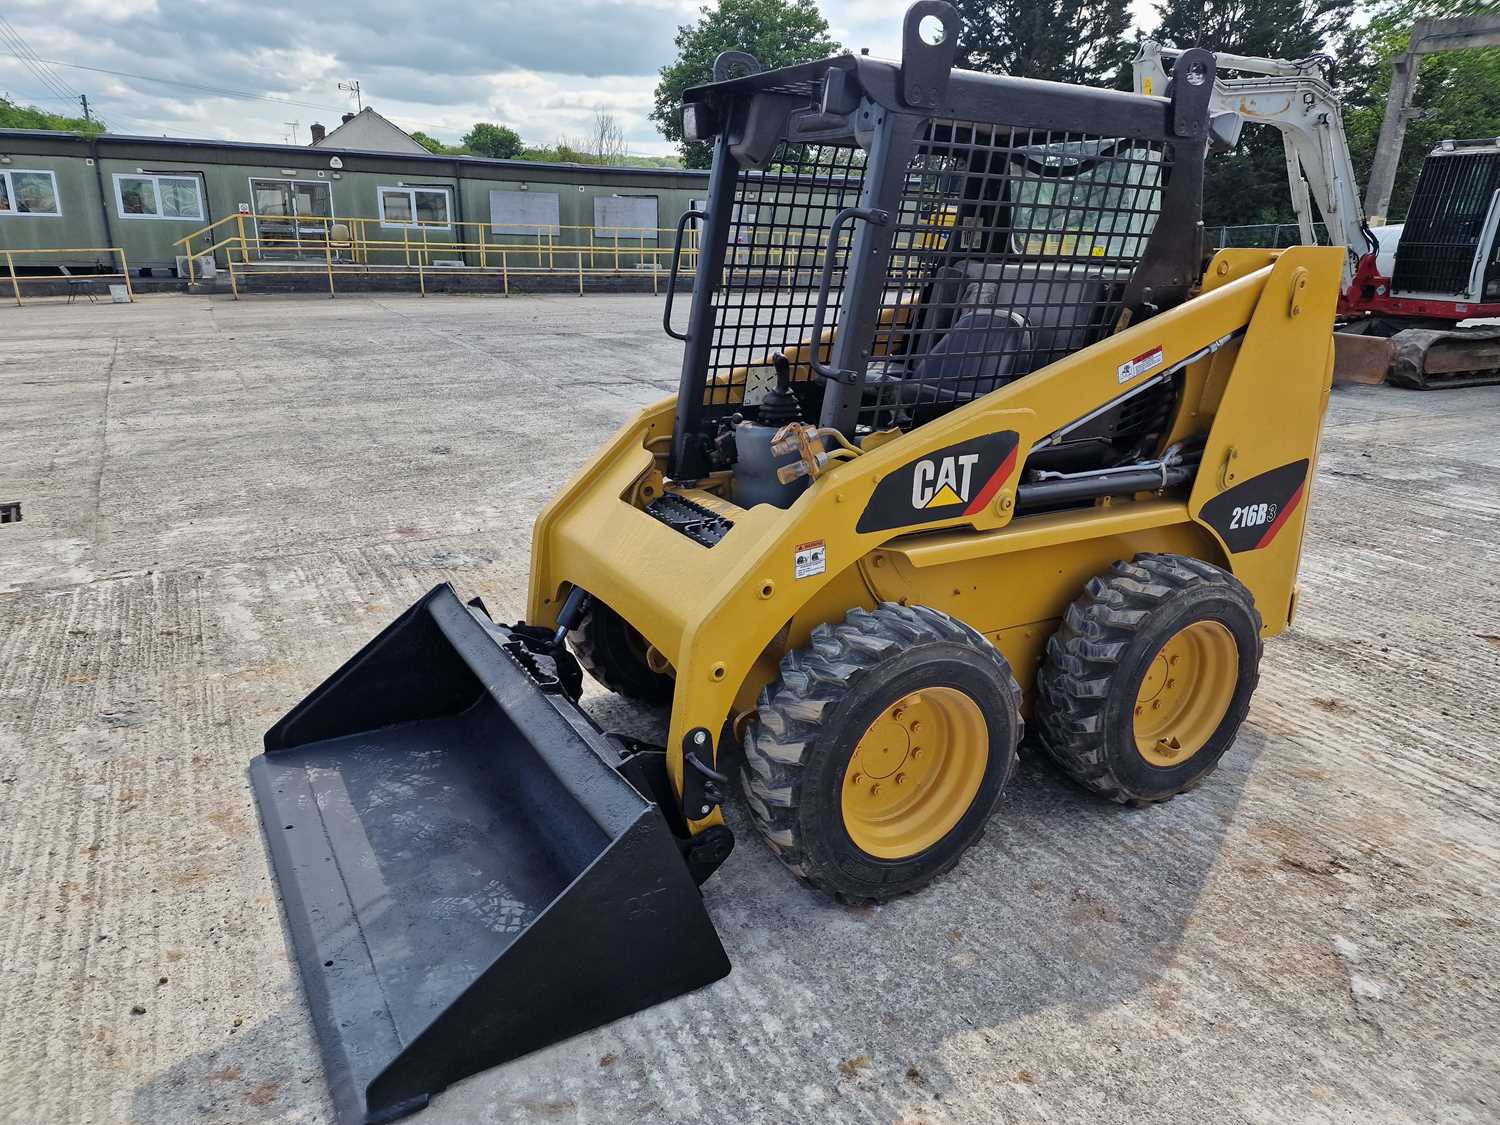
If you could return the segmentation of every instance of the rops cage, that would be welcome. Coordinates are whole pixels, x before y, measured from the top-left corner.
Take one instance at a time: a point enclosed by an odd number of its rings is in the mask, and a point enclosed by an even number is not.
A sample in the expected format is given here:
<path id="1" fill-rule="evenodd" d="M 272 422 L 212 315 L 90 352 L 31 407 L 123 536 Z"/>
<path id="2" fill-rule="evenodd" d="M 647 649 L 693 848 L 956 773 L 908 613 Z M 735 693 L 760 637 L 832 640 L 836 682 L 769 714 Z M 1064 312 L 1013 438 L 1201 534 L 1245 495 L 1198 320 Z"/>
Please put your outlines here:
<path id="1" fill-rule="evenodd" d="M 714 143 L 714 157 L 707 203 L 681 220 L 701 223 L 701 250 L 685 332 L 674 329 L 669 300 L 665 329 L 685 344 L 670 475 L 679 480 L 702 478 L 734 456 L 724 433 L 776 385 L 775 358 L 783 354 L 802 413 L 857 440 L 879 430 L 910 428 L 1183 300 L 1197 276 L 1201 252 L 1201 198 L 1212 54 L 1194 50 L 1184 55 L 1165 98 L 954 70 L 958 18 L 947 4 L 925 0 L 908 10 L 901 63 L 849 56 L 759 74 L 748 55 L 721 56 L 714 83 L 687 91 L 683 120 L 688 137 Z M 1063 465 L 1079 467 L 1122 460 L 1149 444 L 1171 405 L 1158 394 L 1121 407 L 1048 455 Z"/>

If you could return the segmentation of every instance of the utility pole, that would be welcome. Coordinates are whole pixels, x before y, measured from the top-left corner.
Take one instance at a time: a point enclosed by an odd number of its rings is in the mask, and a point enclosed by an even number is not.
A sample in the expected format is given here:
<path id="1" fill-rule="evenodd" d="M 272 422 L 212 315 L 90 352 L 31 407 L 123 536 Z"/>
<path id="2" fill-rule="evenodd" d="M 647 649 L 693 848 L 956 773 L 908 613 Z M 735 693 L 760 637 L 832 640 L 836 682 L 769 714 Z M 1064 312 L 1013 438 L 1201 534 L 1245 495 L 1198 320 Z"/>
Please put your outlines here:
<path id="1" fill-rule="evenodd" d="M 1487 14 L 1447 19 L 1422 18 L 1416 21 L 1411 32 L 1407 50 L 1392 60 L 1392 82 L 1364 199 L 1364 210 L 1372 227 L 1382 225 L 1386 219 L 1407 125 L 1410 119 L 1419 112 L 1411 109 L 1421 56 L 1449 50 L 1500 46 L 1500 15 Z"/>
<path id="2" fill-rule="evenodd" d="M 78 96 L 81 103 L 83 116 L 86 122 L 92 122 L 91 114 L 86 93 Z"/>
<path id="3" fill-rule="evenodd" d="M 357 80 L 352 80 L 348 82 L 340 82 L 336 85 L 340 91 L 348 92 L 353 94 L 356 100 L 357 110 L 362 112 L 362 100 L 360 82 Z"/>

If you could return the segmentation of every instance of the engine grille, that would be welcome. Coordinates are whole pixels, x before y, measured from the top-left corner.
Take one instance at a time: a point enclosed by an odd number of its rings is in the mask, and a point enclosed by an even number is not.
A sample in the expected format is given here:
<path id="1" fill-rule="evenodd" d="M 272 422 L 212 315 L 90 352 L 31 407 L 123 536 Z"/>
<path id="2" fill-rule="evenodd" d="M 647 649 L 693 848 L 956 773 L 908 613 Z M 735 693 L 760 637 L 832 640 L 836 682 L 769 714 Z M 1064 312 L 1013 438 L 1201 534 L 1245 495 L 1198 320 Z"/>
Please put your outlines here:
<path id="1" fill-rule="evenodd" d="M 1424 163 L 1401 236 L 1391 285 L 1395 292 L 1461 295 L 1468 291 L 1476 249 L 1495 190 L 1500 189 L 1500 151 L 1432 156 Z"/>

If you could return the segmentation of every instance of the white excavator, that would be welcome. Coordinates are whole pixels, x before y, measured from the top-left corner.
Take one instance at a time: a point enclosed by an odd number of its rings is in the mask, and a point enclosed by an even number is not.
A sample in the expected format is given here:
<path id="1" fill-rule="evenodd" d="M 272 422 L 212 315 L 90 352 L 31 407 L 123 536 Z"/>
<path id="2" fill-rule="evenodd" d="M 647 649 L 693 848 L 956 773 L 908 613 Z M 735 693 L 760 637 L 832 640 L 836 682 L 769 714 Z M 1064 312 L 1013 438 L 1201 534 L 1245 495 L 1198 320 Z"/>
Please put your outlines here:
<path id="1" fill-rule="evenodd" d="M 1500 138 L 1442 141 L 1425 160 L 1404 224 L 1378 225 L 1366 220 L 1337 101 L 1325 73 L 1332 60 L 1324 54 L 1294 61 L 1216 53 L 1218 71 L 1210 103 L 1213 144 L 1222 152 L 1234 147 L 1246 123 L 1278 128 L 1285 148 L 1291 199 L 1302 243 L 1330 242 L 1347 250 L 1336 336 L 1336 378 L 1342 381 L 1395 384 L 1423 389 L 1500 382 L 1500 325 L 1464 324 L 1477 319 L 1500 317 Z M 1181 52 L 1146 40 L 1134 62 L 1136 91 L 1164 90 L 1172 62 Z M 1326 239 L 1317 237 L 1318 218 L 1326 225 Z"/>

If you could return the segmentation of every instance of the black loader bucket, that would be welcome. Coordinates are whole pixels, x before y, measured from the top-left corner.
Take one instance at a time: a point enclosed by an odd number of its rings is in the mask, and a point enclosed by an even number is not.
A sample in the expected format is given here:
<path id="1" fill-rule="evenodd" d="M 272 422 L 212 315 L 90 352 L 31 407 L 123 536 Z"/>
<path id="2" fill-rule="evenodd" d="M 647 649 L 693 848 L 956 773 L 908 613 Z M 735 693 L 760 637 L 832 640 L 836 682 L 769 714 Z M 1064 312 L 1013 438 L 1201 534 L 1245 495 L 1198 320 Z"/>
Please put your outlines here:
<path id="1" fill-rule="evenodd" d="M 250 774 L 340 1123 L 388 1121 L 423 1108 L 432 1094 L 467 1075 L 705 985 L 729 973 L 730 966 L 664 814 L 620 773 L 623 743 L 595 728 L 560 689 L 552 665 L 443 585 L 419 601 L 270 731 Z"/>

